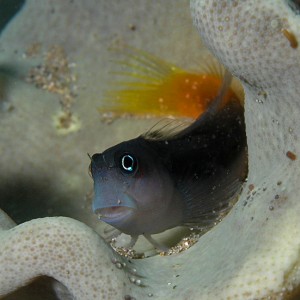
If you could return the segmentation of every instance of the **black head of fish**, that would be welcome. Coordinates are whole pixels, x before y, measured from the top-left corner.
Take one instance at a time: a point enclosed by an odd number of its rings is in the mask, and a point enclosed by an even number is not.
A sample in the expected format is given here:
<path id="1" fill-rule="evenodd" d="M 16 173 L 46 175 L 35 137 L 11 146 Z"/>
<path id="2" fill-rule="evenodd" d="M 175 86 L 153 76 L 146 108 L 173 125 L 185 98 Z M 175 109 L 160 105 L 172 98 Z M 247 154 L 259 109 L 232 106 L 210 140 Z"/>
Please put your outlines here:
<path id="1" fill-rule="evenodd" d="M 151 234 L 161 232 L 167 229 L 181 224 L 182 220 L 182 208 L 179 194 L 169 173 L 159 155 L 149 144 L 145 139 L 138 137 L 139 138 L 124 142 L 106 150 L 102 153 L 93 155 L 91 159 L 91 171 L 94 182 L 94 190 L 95 194 L 93 204 L 93 210 L 99 217 L 103 221 L 113 226 L 123 232 L 134 236 L 144 234 Z"/>

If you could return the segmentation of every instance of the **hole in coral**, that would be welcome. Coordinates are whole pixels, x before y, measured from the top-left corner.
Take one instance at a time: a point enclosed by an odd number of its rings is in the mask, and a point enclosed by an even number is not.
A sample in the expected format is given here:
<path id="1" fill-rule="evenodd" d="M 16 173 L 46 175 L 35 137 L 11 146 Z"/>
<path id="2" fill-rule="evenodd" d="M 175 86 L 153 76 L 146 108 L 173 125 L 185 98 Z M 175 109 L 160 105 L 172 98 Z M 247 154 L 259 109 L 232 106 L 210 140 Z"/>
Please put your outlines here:
<path id="1" fill-rule="evenodd" d="M 19 289 L 0 299 L 7 300 L 38 300 L 42 299 L 47 300 L 72 299 L 66 287 L 54 279 L 46 276 L 43 276 L 36 279 L 32 282 L 26 286 Z"/>
<path id="2" fill-rule="evenodd" d="M 284 297 L 285 300 L 296 300 L 300 299 L 300 285 L 298 285 L 298 286 L 291 291 L 292 292 L 287 292 L 285 296 Z"/>

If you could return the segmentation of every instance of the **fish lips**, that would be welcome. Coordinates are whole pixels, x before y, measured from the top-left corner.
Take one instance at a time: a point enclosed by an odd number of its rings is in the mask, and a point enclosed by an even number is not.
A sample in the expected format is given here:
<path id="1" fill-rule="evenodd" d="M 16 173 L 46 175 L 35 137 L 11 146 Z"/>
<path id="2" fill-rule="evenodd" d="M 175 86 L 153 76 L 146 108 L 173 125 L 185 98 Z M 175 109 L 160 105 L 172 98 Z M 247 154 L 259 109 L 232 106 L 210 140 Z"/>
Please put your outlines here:
<path id="1" fill-rule="evenodd" d="M 93 203 L 92 208 L 94 212 L 98 217 L 101 220 L 112 225 L 116 222 L 118 223 L 126 219 L 137 209 L 137 205 L 135 200 L 131 197 L 125 193 L 115 198 L 108 200 L 112 195 L 106 197 L 103 195 L 99 195 L 95 190 L 95 197 Z"/>
<path id="2" fill-rule="evenodd" d="M 96 209 L 95 213 L 101 221 L 105 221 L 104 222 L 117 227 L 127 220 L 133 213 L 134 209 L 128 207 L 122 206 L 116 206 L 112 207 L 109 207 L 100 209 Z"/>

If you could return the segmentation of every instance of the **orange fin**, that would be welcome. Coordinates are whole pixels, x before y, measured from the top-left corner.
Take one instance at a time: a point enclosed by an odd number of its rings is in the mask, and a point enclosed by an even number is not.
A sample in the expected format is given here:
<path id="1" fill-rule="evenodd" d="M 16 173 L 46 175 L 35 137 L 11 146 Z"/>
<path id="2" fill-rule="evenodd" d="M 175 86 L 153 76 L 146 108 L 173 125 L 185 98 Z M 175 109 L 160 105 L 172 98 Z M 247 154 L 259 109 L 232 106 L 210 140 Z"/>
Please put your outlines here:
<path id="1" fill-rule="evenodd" d="M 154 56 L 146 52 L 129 47 L 126 47 L 123 60 L 116 61 L 121 70 L 112 73 L 118 77 L 114 83 L 114 87 L 119 87 L 105 92 L 103 100 L 103 104 L 99 110 L 100 113 L 104 113 L 111 112 L 118 116 L 125 114 L 131 114 L 139 116 L 167 116 L 197 118 L 200 114 L 206 110 L 209 105 L 216 97 L 221 86 L 224 74 L 224 68 L 218 63 L 214 62 L 206 63 L 202 63 L 201 70 L 197 72 L 189 72 Z M 239 98 L 230 87 L 225 97 L 225 101 Z"/>

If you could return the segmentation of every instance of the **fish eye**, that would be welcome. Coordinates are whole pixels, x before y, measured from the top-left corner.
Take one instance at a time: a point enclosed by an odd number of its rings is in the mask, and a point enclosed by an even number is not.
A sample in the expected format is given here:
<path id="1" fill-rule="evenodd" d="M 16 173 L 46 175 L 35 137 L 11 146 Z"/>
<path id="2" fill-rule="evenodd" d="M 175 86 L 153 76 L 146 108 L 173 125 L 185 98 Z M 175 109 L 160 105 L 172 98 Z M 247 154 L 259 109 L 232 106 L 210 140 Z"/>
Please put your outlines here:
<path id="1" fill-rule="evenodd" d="M 123 154 L 120 158 L 120 167 L 122 171 L 126 174 L 134 174 L 136 171 L 138 167 L 138 163 L 136 158 L 133 155 L 126 153 L 127 154 Z"/>

